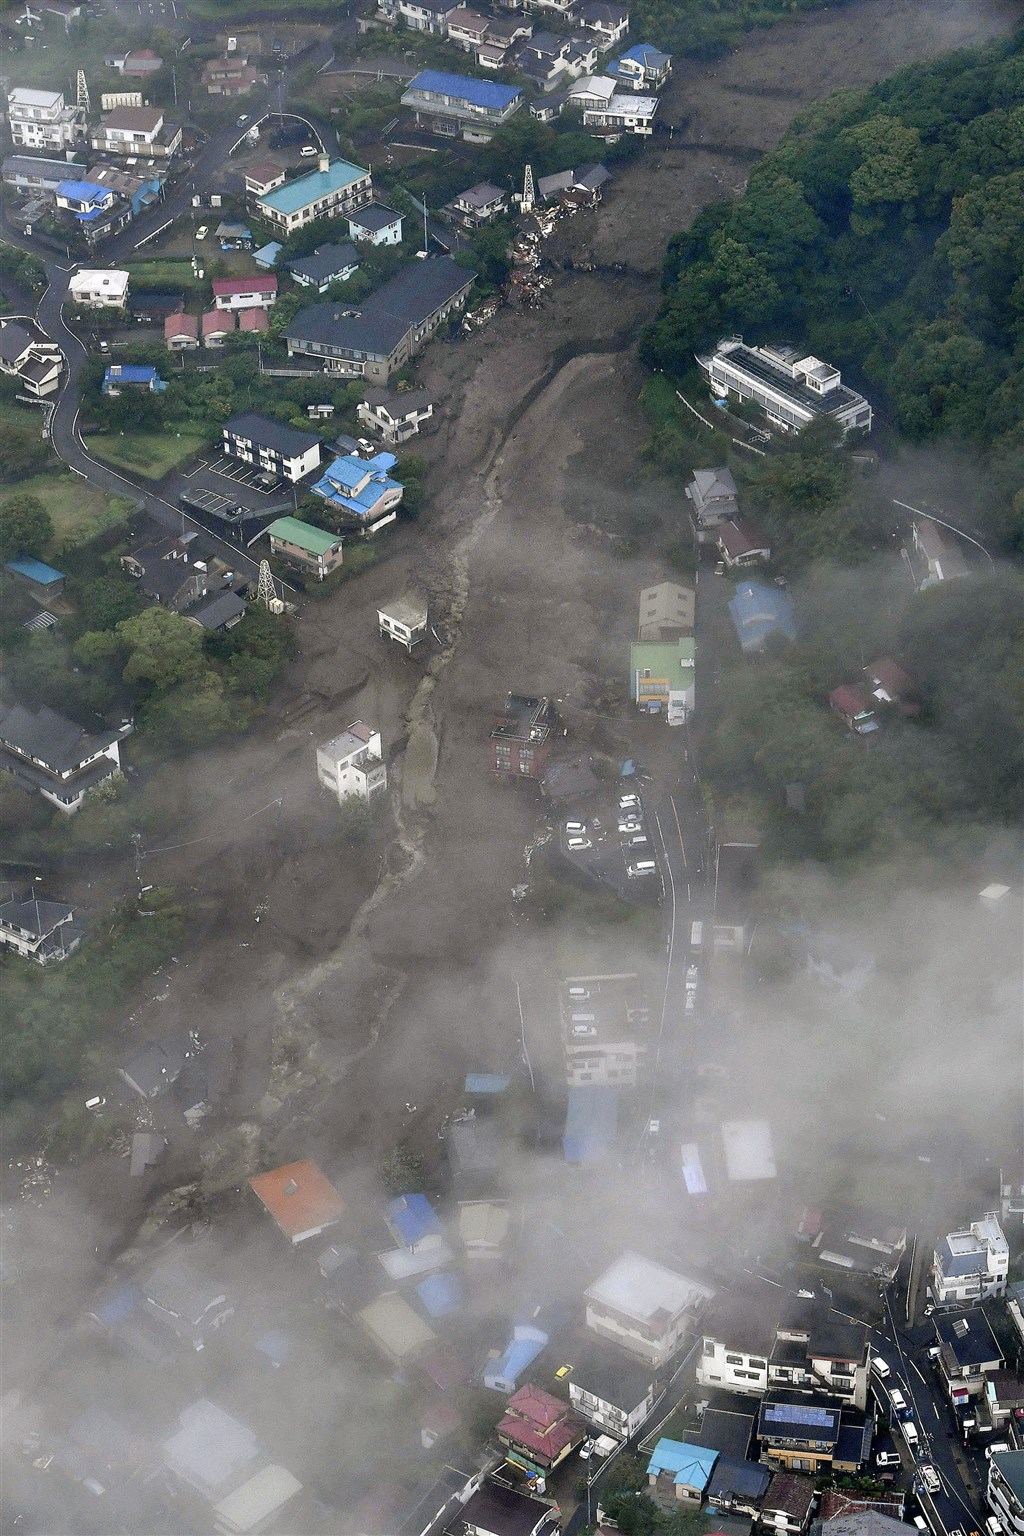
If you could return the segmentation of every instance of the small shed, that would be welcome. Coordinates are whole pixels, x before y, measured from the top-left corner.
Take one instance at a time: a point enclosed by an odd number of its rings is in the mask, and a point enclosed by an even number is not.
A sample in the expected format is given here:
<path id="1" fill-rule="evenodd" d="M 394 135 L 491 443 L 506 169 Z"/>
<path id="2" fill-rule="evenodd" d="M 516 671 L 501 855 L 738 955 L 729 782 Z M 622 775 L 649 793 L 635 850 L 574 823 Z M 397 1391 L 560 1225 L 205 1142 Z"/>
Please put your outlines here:
<path id="1" fill-rule="evenodd" d="M 32 557 L 21 555 L 4 563 L 4 569 L 24 582 L 37 598 L 53 599 L 62 595 L 65 578 L 63 574 L 41 561 Z"/>

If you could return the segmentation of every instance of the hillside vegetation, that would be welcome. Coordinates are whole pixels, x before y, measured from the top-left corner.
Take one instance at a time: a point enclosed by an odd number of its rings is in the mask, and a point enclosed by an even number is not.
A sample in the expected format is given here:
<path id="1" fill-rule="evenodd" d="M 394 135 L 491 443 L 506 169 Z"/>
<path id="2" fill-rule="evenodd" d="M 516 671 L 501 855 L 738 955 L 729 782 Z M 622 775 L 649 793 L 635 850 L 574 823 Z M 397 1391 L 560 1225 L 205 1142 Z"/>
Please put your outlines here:
<path id="1" fill-rule="evenodd" d="M 736 45 L 743 33 L 757 27 L 767 27 L 795 14 L 827 8 L 836 0 L 635 0 L 631 7 L 631 32 L 633 36 L 654 43 L 672 53 L 699 58 L 715 57 Z"/>
<path id="2" fill-rule="evenodd" d="M 1009 41 L 909 68 L 865 92 L 842 92 L 811 107 L 794 124 L 784 141 L 754 169 L 742 199 L 706 208 L 689 231 L 673 238 L 666 256 L 662 310 L 643 335 L 642 352 L 648 364 L 680 377 L 693 367 L 693 354 L 726 333 L 742 333 L 749 342 L 787 337 L 842 367 L 905 436 L 920 441 L 945 435 L 967 440 L 982 452 L 993 485 L 987 535 L 1009 552 L 1024 543 L 1024 34 Z"/>

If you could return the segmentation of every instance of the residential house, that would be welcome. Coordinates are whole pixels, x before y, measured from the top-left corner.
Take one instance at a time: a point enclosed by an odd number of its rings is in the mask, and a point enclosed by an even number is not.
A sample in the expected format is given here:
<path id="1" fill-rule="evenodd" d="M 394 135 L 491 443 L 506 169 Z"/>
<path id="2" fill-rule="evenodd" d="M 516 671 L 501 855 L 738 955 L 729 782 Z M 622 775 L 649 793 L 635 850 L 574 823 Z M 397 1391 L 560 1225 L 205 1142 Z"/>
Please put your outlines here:
<path id="1" fill-rule="evenodd" d="M 355 721 L 343 732 L 317 749 L 317 772 L 319 782 L 334 793 L 340 802 L 353 797 L 369 802 L 387 788 L 387 770 L 383 761 L 380 732 L 369 727 L 360 721 Z"/>
<path id="2" fill-rule="evenodd" d="M 479 46 L 486 42 L 491 19 L 468 8 L 461 6 L 447 14 L 447 33 L 448 41 L 466 52 L 474 53 Z"/>
<path id="3" fill-rule="evenodd" d="M 634 1253 L 627 1252 L 614 1262 L 585 1292 L 587 1326 L 601 1337 L 608 1339 L 655 1367 L 664 1366 L 677 1352 L 689 1328 L 714 1292 L 708 1287 Z"/>
<path id="4" fill-rule="evenodd" d="M 547 12 L 563 24 L 572 21 L 576 8 L 577 0 L 529 0 L 527 10 Z M 498 4 L 512 9 L 511 0 L 498 0 Z"/>
<path id="5" fill-rule="evenodd" d="M 715 530 L 715 542 L 721 559 L 729 570 L 751 566 L 769 560 L 771 556 L 771 547 L 766 535 L 749 523 L 739 520 L 731 520 L 720 523 Z"/>
<path id="6" fill-rule="evenodd" d="M 644 643 L 663 643 L 691 637 L 694 630 L 695 608 L 695 595 L 693 587 L 671 582 L 664 582 L 641 590 L 639 602 L 639 640 Z"/>
<path id="7" fill-rule="evenodd" d="M 716 953 L 742 953 L 747 951 L 751 929 L 752 896 L 757 884 L 759 864 L 759 839 L 757 834 L 747 830 L 723 828 L 715 849 L 713 924 L 713 946 Z"/>
<path id="8" fill-rule="evenodd" d="M 624 131 L 641 136 L 651 136 L 654 131 L 654 119 L 659 106 L 658 98 L 615 92 L 604 105 L 587 107 L 583 111 L 583 126 L 593 128 L 609 138 L 619 138 Z"/>
<path id="9" fill-rule="evenodd" d="M 779 1295 L 762 1286 L 720 1297 L 710 1305 L 703 1321 L 703 1340 L 696 1367 L 697 1384 L 758 1396 L 776 1388 L 793 1392 L 825 1394 L 860 1410 L 866 1408 L 871 1350 L 864 1326 L 833 1321 L 815 1300 Z"/>
<path id="10" fill-rule="evenodd" d="M 438 1218 L 426 1196 L 414 1193 L 396 1197 L 389 1201 L 385 1209 L 384 1220 L 395 1242 L 411 1253 L 438 1251 L 444 1244 L 444 1238 Z"/>
<path id="11" fill-rule="evenodd" d="M 664 715 L 669 725 L 684 724 L 695 708 L 695 642 L 692 636 L 671 641 L 647 642 L 632 642 L 630 648 L 631 700 L 642 713 Z"/>
<path id="12" fill-rule="evenodd" d="M 437 1342 L 437 1336 L 429 1326 L 399 1293 L 393 1291 L 384 1293 L 356 1313 L 357 1320 L 362 1324 L 372 1339 L 394 1364 L 400 1368 L 412 1363 Z"/>
<path id="13" fill-rule="evenodd" d="M 1 173 L 3 183 L 20 195 L 45 193 L 52 194 L 63 180 L 84 176 L 86 169 L 84 163 L 71 161 L 67 159 L 50 159 L 29 155 L 13 155 L 3 158 Z"/>
<path id="14" fill-rule="evenodd" d="M 165 345 L 170 352 L 198 349 L 199 344 L 199 317 L 182 311 L 165 317 L 163 324 Z"/>
<path id="15" fill-rule="evenodd" d="M 286 169 L 276 162 L 268 161 L 246 170 L 243 174 L 245 192 L 257 197 L 265 195 L 283 185 L 286 179 Z M 260 265 L 261 252 L 257 251 L 254 255 L 254 260 Z M 267 264 L 273 266 L 273 259 Z"/>
<path id="16" fill-rule="evenodd" d="M 234 1313 L 234 1305 L 228 1301 L 223 1285 L 218 1281 L 212 1281 L 202 1272 L 191 1255 L 186 1261 L 176 1249 L 170 1256 L 162 1260 L 140 1286 L 148 1313 L 172 1332 L 178 1339 L 188 1343 L 197 1351 L 203 1350 L 210 1335 L 218 1330 Z"/>
<path id="17" fill-rule="evenodd" d="M 248 412 L 230 419 L 222 428 L 224 454 L 238 459 L 280 479 L 295 484 L 316 470 L 320 465 L 321 443 L 318 437 L 257 413 Z"/>
<path id="18" fill-rule="evenodd" d="M 377 609 L 379 633 L 392 639 L 411 653 L 415 646 L 425 638 L 428 619 L 428 601 L 413 594 L 405 594 Z"/>
<path id="19" fill-rule="evenodd" d="M 118 1074 L 143 1100 L 152 1100 L 169 1090 L 180 1076 L 191 1049 L 190 1039 L 186 1032 L 176 1031 L 159 1041 L 150 1043 L 135 1052 L 124 1066 L 118 1068 Z"/>
<path id="20" fill-rule="evenodd" d="M 235 52 L 208 60 L 203 67 L 200 80 L 209 95 L 235 98 L 247 95 L 258 84 L 267 78 L 250 62 L 247 54 Z"/>
<path id="21" fill-rule="evenodd" d="M 815 1500 L 815 1487 L 812 1478 L 787 1471 L 779 1471 L 774 1474 L 766 1492 L 758 1523 L 765 1528 L 792 1536 L 804 1536 L 809 1527 Z"/>
<path id="22" fill-rule="evenodd" d="M 102 393 L 116 397 L 125 388 L 137 388 L 152 393 L 160 393 L 167 389 L 167 385 L 153 365 L 110 364 L 105 368 L 102 386 Z"/>
<path id="23" fill-rule="evenodd" d="M 207 1399 L 198 1399 L 179 1413 L 177 1431 L 162 1444 L 165 1467 L 182 1483 L 210 1502 L 220 1498 L 251 1474 L 251 1469 L 259 1457 L 259 1445 L 254 1432 L 239 1420 Z"/>
<path id="24" fill-rule="evenodd" d="M 169 159 L 181 148 L 182 132 L 180 125 L 167 121 L 161 108 L 131 106 L 118 108 L 102 117 L 99 127 L 93 130 L 90 142 L 93 149 L 115 155 Z"/>
<path id="25" fill-rule="evenodd" d="M 136 168 L 100 162 L 96 162 L 89 167 L 86 178 L 92 184 L 111 191 L 130 208 L 131 217 L 136 217 L 159 200 L 163 193 L 163 187 L 166 171 L 166 167 L 147 167 L 143 174 Z M 110 225 L 103 225 L 104 234 L 109 231 Z"/>
<path id="26" fill-rule="evenodd" d="M 979 1432 L 1001 1436 L 1009 1430 L 1013 1430 L 1015 1440 L 1020 1438 L 1020 1427 L 1024 1417 L 1024 1379 L 1016 1372 L 1003 1369 L 985 1373 L 983 1393 L 977 1403 Z"/>
<path id="27" fill-rule="evenodd" d="M 489 759 L 491 772 L 509 782 L 540 779 L 553 744 L 552 734 L 557 722 L 557 714 L 547 698 L 517 695 L 509 692 L 501 711 L 496 714 L 489 734 Z"/>
<path id="28" fill-rule="evenodd" d="M 245 600 L 234 591 L 223 591 L 202 604 L 186 616 L 188 621 L 196 624 L 208 632 L 213 632 L 230 630 L 240 623 L 247 610 Z"/>
<path id="29" fill-rule="evenodd" d="M 134 321 L 140 324 L 163 324 L 167 316 L 180 313 L 184 308 L 185 301 L 183 293 L 165 293 L 138 292 L 130 294 L 128 302 L 128 311 Z"/>
<path id="30" fill-rule="evenodd" d="M 470 142 L 484 142 L 523 105 L 523 93 L 518 88 L 435 70 L 427 69 L 416 75 L 406 88 L 401 98 L 402 105 L 412 110 L 417 125 L 442 137 L 453 138 L 461 135 Z"/>
<path id="31" fill-rule="evenodd" d="M 720 341 L 714 353 L 695 359 L 715 396 L 725 398 L 731 394 L 758 405 L 770 423 L 785 431 L 796 431 L 820 416 L 835 421 L 845 434 L 853 430 L 871 431 L 872 409 L 864 397 L 842 384 L 839 370 L 788 345 L 749 347 L 736 337 Z"/>
<path id="32" fill-rule="evenodd" d="M 7 121 L 14 147 L 35 150 L 59 150 L 72 147 L 83 141 L 86 135 L 86 121 L 84 108 L 66 106 L 63 92 L 22 87 L 16 87 L 7 92 Z"/>
<path id="33" fill-rule="evenodd" d="M 987 1505 L 1007 1536 L 1024 1536 L 1024 1450 L 1011 1450 L 994 1454 L 989 1458 L 986 1497 Z"/>
<path id="34" fill-rule="evenodd" d="M 287 235 L 316 218 L 349 216 L 372 199 L 372 185 L 369 171 L 343 160 L 332 161 L 324 155 L 319 157 L 317 169 L 254 198 L 255 208 L 275 231 Z"/>
<path id="35" fill-rule="evenodd" d="M 45 563 L 29 556 L 19 556 L 3 562 L 3 568 L 25 584 L 34 598 L 42 604 L 53 601 L 62 595 L 65 581 L 64 574 Z"/>
<path id="36" fill-rule="evenodd" d="M 238 315 L 238 331 L 243 334 L 262 333 L 267 333 L 270 325 L 268 311 L 262 308 L 249 308 L 241 311 Z"/>
<path id="37" fill-rule="evenodd" d="M 559 1525 L 558 1508 L 512 1486 L 487 1478 L 468 1498 L 452 1521 L 445 1526 L 445 1536 L 553 1536 Z"/>
<path id="38" fill-rule="evenodd" d="M 70 279 L 68 290 L 71 303 L 80 308 L 122 308 L 126 305 L 129 283 L 128 271 L 79 269 Z"/>
<path id="39" fill-rule="evenodd" d="M 49 339 L 35 321 L 26 318 L 16 319 L 0 317 L 0 373 L 17 378 L 21 389 L 27 396 L 43 400 L 58 389 L 63 368 L 63 360 L 59 347 Z"/>
<path id="40" fill-rule="evenodd" d="M 215 308 L 202 314 L 200 326 L 203 348 L 218 349 L 224 346 L 227 336 L 234 333 L 238 327 L 238 317 L 234 311 Z"/>
<path id="41" fill-rule="evenodd" d="M 718 1515 L 733 1516 L 754 1520 L 760 1515 L 772 1477 L 770 1470 L 752 1462 L 719 1454 L 706 1493 L 708 1507 Z"/>
<path id="42" fill-rule="evenodd" d="M 704 1501 L 705 1495 L 717 1457 L 717 1453 L 701 1446 L 662 1437 L 656 1444 L 647 1466 L 648 1492 L 659 1504 L 673 1506 L 679 1503 L 687 1503 L 699 1509 Z"/>
<path id="43" fill-rule="evenodd" d="M 343 564 L 343 542 L 340 535 L 329 533 L 294 517 L 283 517 L 276 520 L 265 529 L 269 540 L 271 555 L 293 566 L 303 573 L 322 581 Z"/>
<path id="44" fill-rule="evenodd" d="M 569 70 L 569 55 L 571 48 L 571 38 L 540 30 L 521 43 L 516 52 L 515 61 L 517 69 L 542 90 L 550 91 L 564 78 L 573 78 Z"/>
<path id="45" fill-rule="evenodd" d="M 912 523 L 912 548 L 919 565 L 924 573 L 919 584 L 922 589 L 946 581 L 964 578 L 970 574 L 959 545 L 940 526 L 931 520 L 921 519 Z"/>
<path id="46" fill-rule="evenodd" d="M 986 1374 L 1000 1370 L 1004 1363 L 1003 1354 L 982 1307 L 974 1307 L 968 1311 L 934 1315 L 932 1319 L 939 1348 L 937 1368 L 954 1405 L 964 1405 L 969 1399 L 983 1396 Z"/>
<path id="47" fill-rule="evenodd" d="M 377 245 L 398 245 L 402 239 L 402 216 L 387 206 L 376 202 L 370 202 L 355 212 L 348 215 L 349 236 L 353 241 Z"/>
<path id="48" fill-rule="evenodd" d="M 901 716 L 911 717 L 920 713 L 920 706 L 912 679 L 896 661 L 889 657 L 882 657 L 863 669 L 868 687 L 874 700 L 880 705 L 894 708 Z"/>
<path id="49" fill-rule="evenodd" d="M 203 560 L 197 565 L 192 558 L 191 542 L 168 538 L 137 547 L 121 557 L 120 562 L 126 572 L 138 581 L 141 590 L 145 595 L 173 612 L 180 613 L 193 606 L 208 594 L 209 576 Z"/>
<path id="50" fill-rule="evenodd" d="M 104 729 L 89 732 L 46 706 L 34 711 L 16 703 L 0 710 L 0 769 L 11 774 L 22 788 L 37 792 L 66 814 L 77 811 L 89 789 L 120 772 L 120 744 L 132 728 L 130 723 L 116 730 Z"/>
<path id="51" fill-rule="evenodd" d="M 450 18 L 459 8 L 455 0 L 398 0 L 397 8 L 399 14 L 409 29 L 441 37 L 445 36 Z"/>
<path id="52" fill-rule="evenodd" d="M 54 960 L 63 959 L 77 948 L 82 938 L 81 928 L 76 924 L 74 908 L 66 903 L 31 897 L 23 899 L 12 896 L 0 903 L 0 945 L 22 956 L 44 965 Z"/>
<path id="53" fill-rule="evenodd" d="M 274 274 L 250 277 L 213 279 L 212 286 L 215 308 L 219 310 L 239 311 L 249 308 L 267 308 L 276 302 L 278 281 Z"/>
<path id="54" fill-rule="evenodd" d="M 622 1441 L 632 1438 L 646 1421 L 653 1409 L 657 1391 L 656 1373 L 653 1368 L 614 1349 L 587 1348 L 579 1358 L 574 1352 L 572 1373 L 569 1379 L 569 1400 L 576 1412 L 600 1433 L 609 1434 Z"/>
<path id="55" fill-rule="evenodd" d="M 615 94 L 615 83 L 606 76 L 585 75 L 569 87 L 563 108 L 585 112 L 591 109 L 604 109 Z M 545 177 L 545 189 L 551 183 Z"/>
<path id="56" fill-rule="evenodd" d="M 787 592 L 777 587 L 754 581 L 746 581 L 739 584 L 728 606 L 741 648 L 745 654 L 762 653 L 770 637 L 781 636 L 792 642 L 796 637 L 796 627 L 792 602 Z"/>
<path id="57" fill-rule="evenodd" d="M 86 180 L 67 179 L 59 184 L 54 195 L 55 204 L 58 209 L 72 214 L 84 233 L 90 234 L 89 226 L 96 222 L 106 224 L 109 220 L 117 202 L 116 194 L 112 189 Z M 131 217 L 128 213 L 125 223 Z"/>
<path id="58" fill-rule="evenodd" d="M 287 263 L 287 270 L 294 281 L 301 286 L 315 288 L 318 293 L 324 293 L 333 282 L 346 282 L 359 268 L 359 257 L 354 245 L 347 242 L 342 244 L 326 244 L 317 248 L 308 256 L 296 259 Z"/>
<path id="59" fill-rule="evenodd" d="M 152 76 L 163 67 L 163 58 L 150 49 L 139 49 L 130 51 L 115 60 L 113 66 L 123 77 L 143 79 Z"/>
<path id="60" fill-rule="evenodd" d="M 608 72 L 621 88 L 636 92 L 657 93 L 663 89 L 671 73 L 671 57 L 649 44 L 639 43 L 632 46 L 609 66 Z"/>
<path id="61" fill-rule="evenodd" d="M 216 1531 L 222 1536 L 241 1536 L 274 1528 L 281 1513 L 302 1491 L 302 1484 L 285 1467 L 268 1463 L 213 1505 Z"/>
<path id="62" fill-rule="evenodd" d="M 529 1384 L 521 1388 L 510 1397 L 505 1412 L 496 1429 L 498 1441 L 505 1449 L 507 1461 L 532 1476 L 542 1478 L 562 1462 L 586 1437 L 585 1425 L 570 1412 L 566 1404 L 534 1385 Z"/>
<path id="63" fill-rule="evenodd" d="M 685 494 L 691 504 L 690 514 L 698 544 L 715 544 L 716 530 L 724 522 L 737 520 L 739 516 L 738 495 L 735 481 L 730 470 L 723 467 L 696 470 L 691 481 L 685 488 Z"/>
<path id="64" fill-rule="evenodd" d="M 843 722 L 849 731 L 859 736 L 866 737 L 878 731 L 879 724 L 866 691 L 858 685 L 841 685 L 830 692 L 829 699 L 830 708 Z"/>
<path id="65" fill-rule="evenodd" d="M 372 535 L 395 520 L 404 494 L 404 486 L 389 475 L 397 461 L 391 452 L 382 451 L 367 461 L 351 453 L 339 456 L 326 468 L 322 477 L 312 488 L 312 494 L 319 496 L 334 510 L 357 522 L 363 534 Z"/>
<path id="66" fill-rule="evenodd" d="M 758 1437 L 761 1443 L 761 1461 L 782 1470 L 792 1472 L 827 1473 L 832 1466 L 840 1432 L 841 1414 L 839 1407 L 779 1397 L 762 1400 L 758 1417 Z M 766 1511 L 771 1510 L 771 1488 L 765 1504 Z"/>
<path id="67" fill-rule="evenodd" d="M 499 1255 L 508 1235 L 511 1218 L 508 1202 L 488 1200 L 459 1201 L 459 1235 L 469 1258 L 494 1257 Z"/>
<path id="68" fill-rule="evenodd" d="M 718 1452 L 721 1461 L 757 1464 L 748 1460 L 754 1436 L 754 1413 L 743 1413 L 730 1406 L 726 1408 L 718 1407 L 706 1407 L 700 1418 L 700 1429 L 694 1438 L 696 1443 Z"/>
<path id="69" fill-rule="evenodd" d="M 483 1371 L 483 1385 L 489 1390 L 496 1391 L 507 1397 L 517 1391 L 523 1377 L 549 1344 L 550 1336 L 535 1320 L 514 1323 L 504 1351 L 488 1359 Z"/>
<path id="70" fill-rule="evenodd" d="M 574 78 L 586 75 L 592 75 L 597 69 L 600 47 L 599 41 L 590 34 L 574 34 L 570 39 L 570 46 L 565 60 L 569 75 Z"/>
<path id="71" fill-rule="evenodd" d="M 627 35 L 629 28 L 629 18 L 628 9 L 623 5 L 612 3 L 607 0 L 585 0 L 578 13 L 578 18 L 582 26 L 596 35 L 602 51 L 618 43 Z"/>
<path id="72" fill-rule="evenodd" d="M 296 1245 L 320 1234 L 340 1220 L 345 1207 L 335 1187 L 312 1160 L 306 1159 L 291 1163 L 256 1176 L 249 1181 L 250 1187 L 290 1243 Z"/>
<path id="73" fill-rule="evenodd" d="M 538 200 L 547 203 L 556 199 L 568 206 L 590 205 L 594 206 L 601 201 L 602 189 L 612 177 L 604 165 L 591 164 L 537 179 L 536 186 Z M 580 97 L 576 94 L 586 82 L 581 81 L 572 87 L 567 100 L 579 101 Z"/>
<path id="74" fill-rule="evenodd" d="M 388 444 L 397 445 L 418 434 L 423 423 L 433 418 L 434 405 L 430 395 L 425 389 L 412 389 L 393 394 L 383 388 L 368 389 L 357 407 L 357 418 L 367 428 L 378 433 Z"/>
<path id="75" fill-rule="evenodd" d="M 500 217 L 507 211 L 508 199 L 505 192 L 489 183 L 480 182 L 457 196 L 442 211 L 448 220 L 471 232 Z"/>
<path id="76" fill-rule="evenodd" d="M 444 323 L 464 308 L 476 275 L 443 256 L 413 262 L 366 299 L 347 306 L 344 302 L 315 304 L 298 312 L 286 330 L 289 355 L 323 358 L 326 371 L 348 377 L 362 377 L 375 384 L 385 385 L 391 375 L 418 354 Z"/>

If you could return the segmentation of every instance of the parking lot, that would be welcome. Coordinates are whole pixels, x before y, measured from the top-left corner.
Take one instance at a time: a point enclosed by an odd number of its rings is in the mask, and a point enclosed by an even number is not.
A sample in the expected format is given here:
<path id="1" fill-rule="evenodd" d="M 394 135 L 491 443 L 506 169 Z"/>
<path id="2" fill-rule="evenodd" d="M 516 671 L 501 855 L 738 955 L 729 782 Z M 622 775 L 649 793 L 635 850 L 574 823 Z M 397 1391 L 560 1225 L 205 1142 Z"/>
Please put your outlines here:
<path id="1" fill-rule="evenodd" d="M 258 500 L 246 504 L 258 509 L 265 500 L 291 495 L 291 484 L 255 467 L 221 453 L 197 460 L 194 466 L 183 478 L 190 482 L 201 479 L 203 487 L 217 493 L 216 481 L 231 481 L 231 486 L 222 486 L 220 493 L 235 501 L 243 501 L 240 491 L 250 491 Z"/>
<path id="2" fill-rule="evenodd" d="M 591 878 L 609 887 L 624 901 L 647 903 L 660 900 L 661 892 L 655 844 L 646 823 L 644 807 L 639 792 L 626 790 L 593 813 L 570 815 L 558 823 L 559 847 L 563 857 Z"/>

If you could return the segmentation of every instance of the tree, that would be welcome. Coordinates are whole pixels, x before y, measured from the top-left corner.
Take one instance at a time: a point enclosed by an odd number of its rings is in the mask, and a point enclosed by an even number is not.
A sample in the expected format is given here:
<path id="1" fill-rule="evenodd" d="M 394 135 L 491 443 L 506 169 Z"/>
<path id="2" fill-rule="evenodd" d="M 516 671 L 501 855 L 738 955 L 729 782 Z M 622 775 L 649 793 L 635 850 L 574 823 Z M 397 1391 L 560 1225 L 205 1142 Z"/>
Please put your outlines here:
<path id="1" fill-rule="evenodd" d="M 860 163 L 851 174 L 849 184 L 855 211 L 851 218 L 851 226 L 858 235 L 870 235 L 882 229 L 886 219 L 895 206 L 902 204 L 909 213 L 920 192 L 923 157 L 920 132 L 881 112 L 854 128 L 847 130 L 847 135 L 861 155 Z"/>
<path id="2" fill-rule="evenodd" d="M 158 692 L 164 692 L 181 684 L 196 683 L 205 670 L 202 648 L 202 631 L 200 627 L 161 607 L 155 606 L 117 624 L 116 635 L 129 652 L 123 674 L 125 681 L 147 683 Z"/>
<path id="3" fill-rule="evenodd" d="M 83 621 L 89 630 L 108 631 L 115 629 L 120 622 L 138 613 L 142 605 L 136 587 L 123 577 L 111 575 L 99 575 L 80 584 L 79 605 Z"/>
<path id="4" fill-rule="evenodd" d="M 54 536 L 53 522 L 39 498 L 31 494 L 22 493 L 9 499 L 0 506 L 0 560 L 7 560 L 18 555 L 39 556 L 45 551 Z"/>

